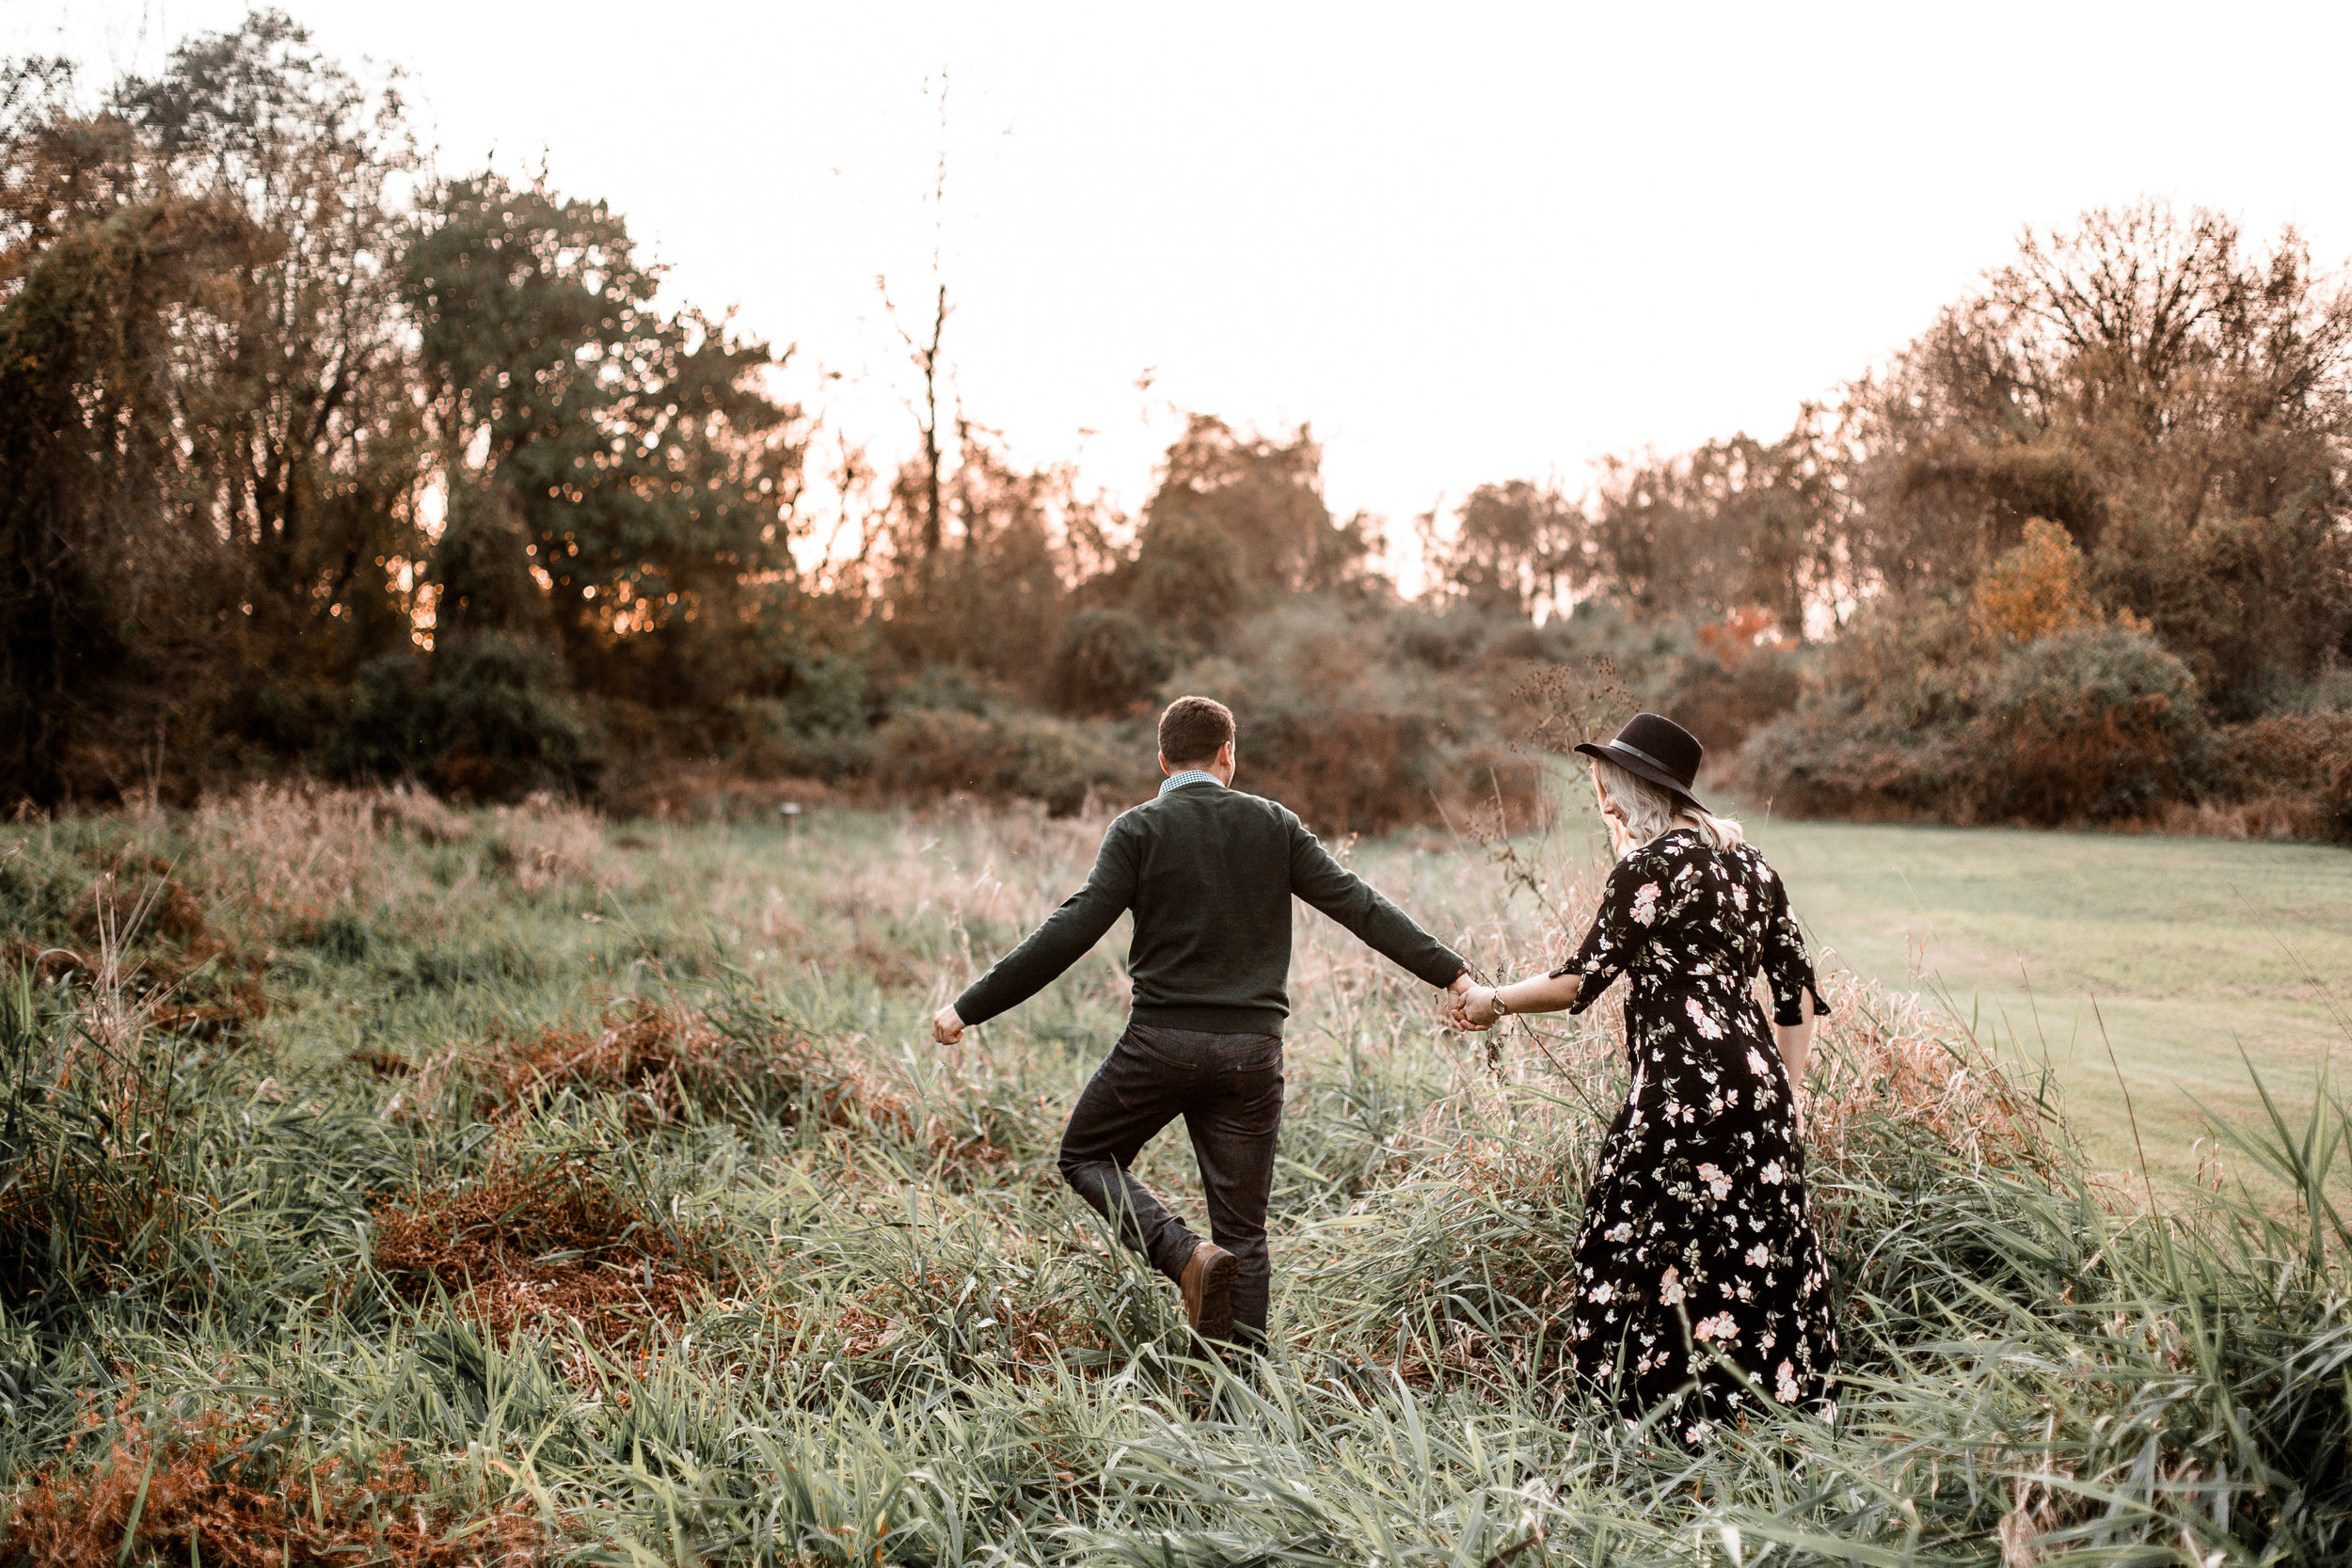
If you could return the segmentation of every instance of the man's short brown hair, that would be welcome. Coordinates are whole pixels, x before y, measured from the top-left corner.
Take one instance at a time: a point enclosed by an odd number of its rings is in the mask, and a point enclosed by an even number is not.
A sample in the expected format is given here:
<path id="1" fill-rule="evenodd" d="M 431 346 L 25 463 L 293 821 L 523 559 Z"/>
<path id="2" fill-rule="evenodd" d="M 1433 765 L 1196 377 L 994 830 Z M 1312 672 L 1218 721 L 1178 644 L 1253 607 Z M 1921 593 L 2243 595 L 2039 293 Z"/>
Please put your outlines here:
<path id="1" fill-rule="evenodd" d="M 1162 712 L 1157 734 L 1159 752 L 1170 766 L 1203 765 L 1215 760 L 1221 747 L 1235 737 L 1235 721 L 1227 705 L 1209 698 L 1190 695 L 1178 698 Z"/>

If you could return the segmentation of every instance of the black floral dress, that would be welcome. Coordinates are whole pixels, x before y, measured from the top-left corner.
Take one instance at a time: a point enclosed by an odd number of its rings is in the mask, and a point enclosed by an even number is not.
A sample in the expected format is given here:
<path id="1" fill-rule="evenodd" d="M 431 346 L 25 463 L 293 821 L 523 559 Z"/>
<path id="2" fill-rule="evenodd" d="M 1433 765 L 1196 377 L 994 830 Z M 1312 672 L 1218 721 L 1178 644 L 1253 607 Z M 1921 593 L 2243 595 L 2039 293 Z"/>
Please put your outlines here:
<path id="1" fill-rule="evenodd" d="M 1779 1022 L 1799 1022 L 1804 994 L 1820 1001 L 1813 968 L 1780 880 L 1752 847 L 1716 852 L 1692 830 L 1673 830 L 1627 857 L 1612 870 L 1597 916 L 1575 958 L 1554 974 L 1582 975 L 1572 1011 L 1583 1011 L 1623 973 L 1629 984 L 1625 1008 L 1632 1083 L 1602 1149 L 1577 1244 L 1570 1333 L 1576 1370 L 1627 1418 L 1670 1404 L 1669 1429 L 1685 1442 L 1702 1441 L 1711 1421 L 1737 1420 L 1755 1397 L 1722 1363 L 1729 1362 L 1771 1400 L 1835 1416 L 1836 1337 L 1825 1256 L 1809 1211 L 1790 1081 L 1752 987 L 1759 968 L 1768 976 Z"/>

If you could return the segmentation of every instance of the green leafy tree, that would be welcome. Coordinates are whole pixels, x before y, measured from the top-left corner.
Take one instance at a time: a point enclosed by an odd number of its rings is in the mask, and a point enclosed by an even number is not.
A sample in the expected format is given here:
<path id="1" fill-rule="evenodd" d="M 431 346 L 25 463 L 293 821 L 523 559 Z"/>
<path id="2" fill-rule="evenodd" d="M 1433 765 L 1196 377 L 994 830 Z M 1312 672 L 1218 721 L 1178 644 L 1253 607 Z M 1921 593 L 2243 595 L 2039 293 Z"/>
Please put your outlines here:
<path id="1" fill-rule="evenodd" d="M 551 632 L 578 679 L 652 701 L 725 695 L 729 660 L 711 646 L 762 615 L 791 571 L 787 534 L 803 450 L 800 414 L 767 390 L 771 351 L 699 314 L 664 315 L 653 306 L 660 273 L 638 258 L 624 221 L 606 206 L 483 175 L 450 182 L 433 194 L 405 258 L 401 286 L 418 332 L 447 520 L 432 560 L 437 631 Z"/>
<path id="2" fill-rule="evenodd" d="M 302 31 L 278 13 L 254 13 L 239 29 L 192 40 L 155 79 L 126 78 L 92 105 L 58 62 L 17 61 L 0 82 L 0 332 L 11 345 L 0 438 L 10 446 L 5 545 L 8 669 L 0 674 L 18 741 L 11 785 L 45 801 L 68 784 L 63 759 L 80 746 L 84 789 L 120 785 L 127 735 L 144 749 L 167 729 L 217 748 L 253 726 L 255 692 L 347 671 L 407 631 L 386 571 L 413 537 L 414 441 L 398 312 L 384 277 L 395 234 L 386 186 L 406 159 L 396 96 L 365 88 L 310 50 Z"/>

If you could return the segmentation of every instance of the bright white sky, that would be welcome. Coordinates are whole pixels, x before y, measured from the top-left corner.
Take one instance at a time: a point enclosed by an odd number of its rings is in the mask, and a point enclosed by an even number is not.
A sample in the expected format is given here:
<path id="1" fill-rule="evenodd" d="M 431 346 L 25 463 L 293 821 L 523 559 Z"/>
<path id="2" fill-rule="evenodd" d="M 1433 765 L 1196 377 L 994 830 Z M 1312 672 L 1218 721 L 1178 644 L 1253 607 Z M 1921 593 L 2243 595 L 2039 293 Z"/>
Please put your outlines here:
<path id="1" fill-rule="evenodd" d="M 949 74 L 943 270 L 957 305 L 947 342 L 964 408 L 1033 463 L 1080 456 L 1087 479 L 1137 508 L 1181 407 L 1272 428 L 1312 420 L 1334 511 L 1384 514 L 1404 542 L 1411 517 L 1483 481 L 1555 474 L 1575 488 L 1600 453 L 1785 429 L 1797 408 L 1897 347 L 2010 250 L 2019 229 L 2151 194 L 2234 213 L 2262 239 L 2292 220 L 2330 267 L 2352 258 L 2352 190 L 2343 175 L 2342 69 L 2352 53 L 2352 7 L 2197 4 L 1302 6 L 935 5 L 287 0 L 330 53 L 401 65 L 443 170 L 547 168 L 564 192 L 607 197 L 672 271 L 673 292 L 797 350 L 803 395 L 888 463 L 912 447 L 906 359 L 877 305 L 876 275 L 916 309 L 929 283 L 940 71 Z M 236 22 L 235 0 L 0 0 L 0 52 L 68 52 L 98 77 L 154 67 L 177 38 Z"/>

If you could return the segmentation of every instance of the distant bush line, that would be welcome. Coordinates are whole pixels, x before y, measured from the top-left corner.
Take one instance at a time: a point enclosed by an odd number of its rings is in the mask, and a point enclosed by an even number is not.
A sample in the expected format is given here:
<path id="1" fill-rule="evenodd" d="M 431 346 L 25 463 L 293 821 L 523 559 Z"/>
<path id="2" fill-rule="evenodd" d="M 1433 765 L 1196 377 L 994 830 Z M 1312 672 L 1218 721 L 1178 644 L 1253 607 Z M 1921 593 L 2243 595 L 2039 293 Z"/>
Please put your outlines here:
<path id="1" fill-rule="evenodd" d="M 1683 719 L 1711 748 L 1710 782 L 1787 812 L 2352 837 L 2351 297 L 2290 231 L 2260 249 L 2221 216 L 2141 204 L 2040 233 L 1883 365 L 1805 410 L 1788 434 L 1605 460 L 1581 497 L 1534 480 L 1484 483 L 1418 521 L 1422 581 L 1408 595 L 1382 564 L 1383 521 L 1331 513 L 1311 429 L 1257 434 L 1193 414 L 1136 516 L 1084 492 L 1073 465 L 1024 466 L 977 422 L 923 415 L 919 455 L 887 472 L 849 448 L 819 463 L 816 415 L 775 395 L 776 352 L 696 310 L 656 308 L 657 271 L 610 208 L 488 172 L 443 179 L 419 159 L 398 94 L 322 56 L 289 18 L 259 11 L 234 31 L 191 39 L 159 74 L 87 90 L 66 61 L 18 58 L 0 68 L 0 805 L 43 811 L 151 793 L 174 801 L 278 773 L 416 782 L 453 798 L 506 801 L 547 791 L 628 811 L 699 810 L 792 780 L 889 798 L 1033 798 L 1064 814 L 1151 787 L 1150 713 L 1180 690 L 1224 696 L 1239 710 L 1248 778 L 1331 831 L 1374 832 L 1529 796 L 1528 672 L 1608 658 L 1628 697 Z"/>

